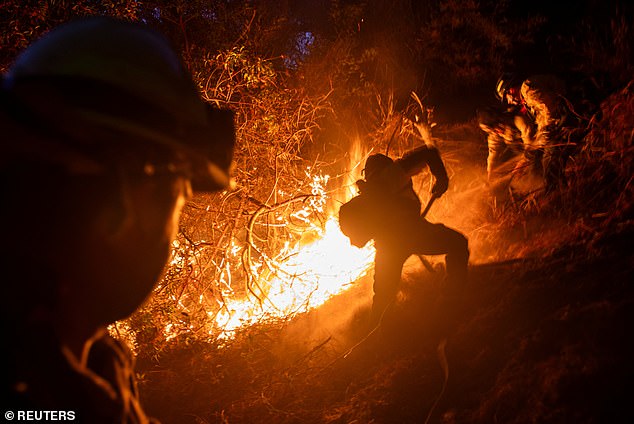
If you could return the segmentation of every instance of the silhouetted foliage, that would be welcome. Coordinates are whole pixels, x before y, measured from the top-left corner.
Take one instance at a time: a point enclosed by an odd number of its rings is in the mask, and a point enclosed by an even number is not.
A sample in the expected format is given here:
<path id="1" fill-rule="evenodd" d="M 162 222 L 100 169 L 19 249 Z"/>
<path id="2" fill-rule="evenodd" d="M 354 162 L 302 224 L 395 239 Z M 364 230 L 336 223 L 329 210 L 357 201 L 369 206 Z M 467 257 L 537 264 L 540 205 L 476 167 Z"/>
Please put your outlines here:
<path id="1" fill-rule="evenodd" d="M 83 0 L 74 1 L 62 0 L 29 0 L 25 1 L 11 0 L 3 0 L 0 4 L 0 71 L 5 72 L 15 57 L 33 41 L 38 38 L 48 30 L 58 25 L 80 17 L 95 15 L 113 16 L 133 21 L 138 19 L 142 4 L 135 0 L 111 0 L 105 1 Z"/>

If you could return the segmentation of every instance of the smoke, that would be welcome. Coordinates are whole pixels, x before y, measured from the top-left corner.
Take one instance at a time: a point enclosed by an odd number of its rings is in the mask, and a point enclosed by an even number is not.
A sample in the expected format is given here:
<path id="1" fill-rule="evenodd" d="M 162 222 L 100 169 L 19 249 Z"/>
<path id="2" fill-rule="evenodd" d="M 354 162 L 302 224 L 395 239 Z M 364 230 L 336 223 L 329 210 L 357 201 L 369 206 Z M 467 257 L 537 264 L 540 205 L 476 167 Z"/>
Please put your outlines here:
<path id="1" fill-rule="evenodd" d="M 486 158 L 488 150 L 486 144 L 475 132 L 462 131 L 455 135 L 444 134 L 435 138 L 450 178 L 450 189 L 434 203 L 426 218 L 431 222 L 441 223 L 462 233 L 468 238 L 471 255 L 470 264 L 475 265 L 510 260 L 522 255 L 522 251 L 514 248 L 524 236 L 523 232 L 505 231 L 500 227 L 505 218 L 498 209 L 491 195 L 486 173 Z M 370 312 L 373 294 L 372 285 L 372 269 L 365 276 L 353 283 L 353 287 L 334 297 L 319 307 L 295 317 L 284 324 L 284 328 L 280 334 L 277 351 L 281 358 L 296 359 L 308 355 L 323 354 L 333 356 L 341 353 L 367 335 L 370 330 Z M 430 273 L 416 256 L 412 256 L 403 267 L 403 286 L 405 294 L 423 290 L 428 297 L 442 283 L 444 256 L 431 256 L 423 258 L 439 272 Z M 433 179 L 428 172 L 424 172 L 414 178 L 414 185 L 423 205 L 429 200 Z M 351 152 L 352 163 L 362 162 L 363 153 L 357 140 Z"/>
<path id="2" fill-rule="evenodd" d="M 517 210 L 501 202 L 493 196 L 486 176 L 486 161 L 488 150 L 486 142 L 475 125 L 472 128 L 465 124 L 436 138 L 436 143 L 440 151 L 450 178 L 449 190 L 433 204 L 426 218 L 431 222 L 443 224 L 464 234 L 469 239 L 470 263 L 475 264 L 503 261 L 516 258 L 523 253 L 514 248 L 519 240 L 525 237 L 524 229 L 511 228 L 511 221 L 517 218 Z M 428 174 L 424 173 L 414 179 L 414 185 L 424 206 L 429 197 L 433 181 Z M 430 258 L 432 262 L 442 260 L 442 258 Z"/>
<path id="3" fill-rule="evenodd" d="M 276 351 L 280 358 L 294 361 L 309 354 L 331 357 L 339 354 L 362 338 L 370 329 L 370 312 L 373 294 L 372 285 L 372 272 L 353 283 L 353 287 L 334 297 L 318 308 L 302 314 L 287 322 L 281 333 Z"/>

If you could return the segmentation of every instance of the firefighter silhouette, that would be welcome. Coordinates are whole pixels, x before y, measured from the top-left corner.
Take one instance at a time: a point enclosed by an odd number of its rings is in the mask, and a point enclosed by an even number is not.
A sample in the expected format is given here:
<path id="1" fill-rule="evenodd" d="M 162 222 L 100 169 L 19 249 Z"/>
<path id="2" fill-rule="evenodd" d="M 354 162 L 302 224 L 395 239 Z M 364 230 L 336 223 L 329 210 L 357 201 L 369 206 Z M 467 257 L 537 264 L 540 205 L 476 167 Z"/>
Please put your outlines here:
<path id="1" fill-rule="evenodd" d="M 376 251 L 373 288 L 372 321 L 377 323 L 395 299 L 399 289 L 403 264 L 412 254 L 433 255 L 446 255 L 446 275 L 444 287 L 446 295 L 456 296 L 461 288 L 466 284 L 469 254 L 467 238 L 459 232 L 439 223 L 431 223 L 421 215 L 421 202 L 413 188 L 412 177 L 422 171 L 427 164 L 436 180 L 432 190 L 433 199 L 443 196 L 448 187 L 448 177 L 439 153 L 436 148 L 423 145 L 394 160 L 383 154 L 373 154 L 367 158 L 364 170 L 365 179 L 357 181 L 359 194 L 341 207 L 339 213 L 339 220 L 341 228 L 355 246 L 361 247 L 373 239 Z"/>

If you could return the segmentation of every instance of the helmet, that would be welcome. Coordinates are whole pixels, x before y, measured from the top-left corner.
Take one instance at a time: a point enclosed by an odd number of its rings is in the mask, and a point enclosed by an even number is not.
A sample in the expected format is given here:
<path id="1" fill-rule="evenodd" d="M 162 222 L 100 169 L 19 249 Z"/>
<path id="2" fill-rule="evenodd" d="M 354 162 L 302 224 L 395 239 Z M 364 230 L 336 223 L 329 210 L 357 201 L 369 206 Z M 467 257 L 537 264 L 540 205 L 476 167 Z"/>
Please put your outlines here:
<path id="1" fill-rule="evenodd" d="M 381 171 L 393 163 L 393 160 L 387 156 L 383 154 L 373 154 L 368 157 L 366 161 L 364 169 L 365 179 L 370 180 L 375 176 Z"/>
<path id="2" fill-rule="evenodd" d="M 175 52 L 161 35 L 141 25 L 103 17 L 93 17 L 79 20 L 58 27 L 34 43 L 16 59 L 3 81 L 3 91 L 11 96 L 28 116 L 63 135 L 57 138 L 58 150 L 71 150 L 98 162 L 114 162 L 125 152 L 134 150 L 141 155 L 161 147 L 187 164 L 194 190 L 216 190 L 230 185 L 229 169 L 231 165 L 235 140 L 232 111 L 211 108 L 203 101 L 190 75 Z"/>
<path id="3" fill-rule="evenodd" d="M 515 74 L 509 73 L 505 73 L 497 80 L 495 92 L 496 96 L 499 100 L 504 102 L 506 98 L 506 94 L 510 91 L 510 89 L 517 86 L 520 82 L 518 78 Z"/>

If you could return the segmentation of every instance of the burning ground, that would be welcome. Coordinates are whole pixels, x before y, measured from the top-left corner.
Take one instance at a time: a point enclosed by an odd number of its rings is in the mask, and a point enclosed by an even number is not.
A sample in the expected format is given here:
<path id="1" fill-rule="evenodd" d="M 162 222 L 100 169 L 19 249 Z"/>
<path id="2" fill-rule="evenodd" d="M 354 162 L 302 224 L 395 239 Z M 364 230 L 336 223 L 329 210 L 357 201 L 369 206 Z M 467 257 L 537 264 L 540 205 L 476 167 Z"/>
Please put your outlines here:
<path id="1" fill-rule="evenodd" d="M 632 392 L 634 342 L 631 338 L 634 310 L 631 203 L 631 183 L 619 187 L 601 186 L 601 193 L 612 192 L 614 203 L 587 202 L 585 213 L 573 214 L 560 203 L 524 198 L 521 205 L 493 208 L 484 184 L 485 145 L 473 126 L 464 125 L 461 132 L 439 129 L 435 133 L 452 181 L 450 190 L 432 209 L 428 218 L 463 231 L 469 238 L 472 255 L 469 283 L 460 302 L 446 303 L 440 296 L 443 272 L 440 258 L 430 257 L 433 273 L 412 257 L 405 265 L 400 299 L 375 331 L 367 325 L 371 296 L 371 270 L 325 303 L 274 321 L 257 321 L 235 328 L 229 340 L 206 341 L 180 335 L 158 351 L 139 353 L 137 369 L 141 376 L 141 393 L 149 413 L 167 423 L 372 423 L 476 423 L 573 422 L 577 423 L 630 422 L 634 417 L 627 394 Z M 426 175 L 415 181 L 424 203 L 427 195 Z"/>

